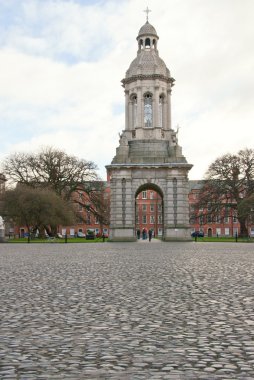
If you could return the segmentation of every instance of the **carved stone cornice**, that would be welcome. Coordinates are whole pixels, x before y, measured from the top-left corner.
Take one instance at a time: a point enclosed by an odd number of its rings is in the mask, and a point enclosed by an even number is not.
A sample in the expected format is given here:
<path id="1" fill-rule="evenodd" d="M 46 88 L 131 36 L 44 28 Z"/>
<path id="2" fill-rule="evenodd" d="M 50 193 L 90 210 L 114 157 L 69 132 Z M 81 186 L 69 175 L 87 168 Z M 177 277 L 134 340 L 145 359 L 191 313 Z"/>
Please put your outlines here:
<path id="1" fill-rule="evenodd" d="M 175 79 L 171 77 L 167 77 L 163 75 L 159 74 L 146 74 L 148 75 L 142 74 L 132 75 L 131 77 L 122 79 L 121 81 L 123 85 L 133 82 L 133 81 L 151 79 L 158 79 L 171 84 L 171 86 L 173 86 L 175 81 Z"/>

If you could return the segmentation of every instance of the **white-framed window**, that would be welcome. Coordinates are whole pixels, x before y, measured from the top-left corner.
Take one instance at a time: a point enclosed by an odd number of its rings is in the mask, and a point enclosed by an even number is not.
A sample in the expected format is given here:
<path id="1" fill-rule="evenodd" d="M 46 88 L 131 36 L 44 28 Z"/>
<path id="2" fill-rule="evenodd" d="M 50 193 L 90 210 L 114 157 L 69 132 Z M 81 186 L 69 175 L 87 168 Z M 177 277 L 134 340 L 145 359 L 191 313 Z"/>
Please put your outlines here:
<path id="1" fill-rule="evenodd" d="M 146 215 L 142 215 L 142 223 L 145 224 L 147 223 L 147 216 Z"/>
<path id="2" fill-rule="evenodd" d="M 153 224 L 155 223 L 155 220 L 154 215 L 150 215 L 150 223 Z"/>
<path id="3" fill-rule="evenodd" d="M 154 212 L 154 204 L 150 204 L 150 212 Z"/>
<path id="4" fill-rule="evenodd" d="M 150 199 L 154 199 L 154 192 L 152 191 L 150 191 Z"/>
<path id="5" fill-rule="evenodd" d="M 230 234 L 230 229 L 227 227 L 225 227 L 225 236 L 229 236 Z"/>
<path id="6" fill-rule="evenodd" d="M 147 199 L 147 191 L 142 191 L 142 199 Z"/>
<path id="7" fill-rule="evenodd" d="M 218 225 L 220 222 L 220 215 L 216 215 L 215 220 L 215 221 Z"/>
<path id="8" fill-rule="evenodd" d="M 157 206 L 157 210 L 160 211 L 162 210 L 162 205 L 159 203 Z"/>
<path id="9" fill-rule="evenodd" d="M 161 224 L 162 222 L 162 216 L 160 213 L 158 216 L 158 223 Z"/>
<path id="10" fill-rule="evenodd" d="M 146 204 L 142 204 L 142 211 L 146 211 L 147 209 L 147 205 Z"/>
<path id="11" fill-rule="evenodd" d="M 219 236 L 221 235 L 221 228 L 216 228 L 216 235 Z"/>
<path id="12" fill-rule="evenodd" d="M 86 220 L 86 224 L 90 225 L 91 223 L 91 216 L 90 212 L 87 211 L 87 215 L 85 216 L 87 216 Z"/>

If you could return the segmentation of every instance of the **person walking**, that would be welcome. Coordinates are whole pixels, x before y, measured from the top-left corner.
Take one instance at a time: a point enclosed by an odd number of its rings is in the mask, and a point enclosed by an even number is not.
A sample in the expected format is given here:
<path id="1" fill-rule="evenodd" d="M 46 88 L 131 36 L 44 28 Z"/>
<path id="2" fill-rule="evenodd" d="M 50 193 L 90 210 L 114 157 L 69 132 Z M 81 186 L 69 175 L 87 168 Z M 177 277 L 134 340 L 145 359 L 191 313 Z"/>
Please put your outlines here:
<path id="1" fill-rule="evenodd" d="M 148 234 L 149 238 L 149 242 L 151 242 L 152 236 L 153 231 L 150 229 L 149 230 Z"/>

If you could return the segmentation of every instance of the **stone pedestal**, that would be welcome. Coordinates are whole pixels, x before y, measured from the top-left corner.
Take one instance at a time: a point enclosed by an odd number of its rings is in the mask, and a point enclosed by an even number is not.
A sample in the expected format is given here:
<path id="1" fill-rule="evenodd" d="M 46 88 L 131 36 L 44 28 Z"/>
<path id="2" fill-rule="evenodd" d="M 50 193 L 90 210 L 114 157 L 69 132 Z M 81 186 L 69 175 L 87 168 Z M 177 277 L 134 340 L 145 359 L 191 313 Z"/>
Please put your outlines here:
<path id="1" fill-rule="evenodd" d="M 113 241 L 115 242 L 119 241 L 124 242 L 133 242 L 137 241 L 137 239 L 135 233 L 135 229 L 133 228 L 127 228 L 123 227 L 121 228 L 114 226 L 110 226 L 110 232 L 109 241 Z"/>
<path id="2" fill-rule="evenodd" d="M 111 198 L 110 231 L 109 241 L 136 241 L 136 218 L 135 214 L 136 198 L 139 193 L 146 189 L 152 189 L 159 193 L 162 199 L 163 205 L 163 234 L 162 239 L 165 241 L 190 241 L 189 213 L 188 198 L 188 180 L 187 175 L 191 165 L 185 163 L 171 164 L 113 164 L 106 166 L 110 176 Z"/>

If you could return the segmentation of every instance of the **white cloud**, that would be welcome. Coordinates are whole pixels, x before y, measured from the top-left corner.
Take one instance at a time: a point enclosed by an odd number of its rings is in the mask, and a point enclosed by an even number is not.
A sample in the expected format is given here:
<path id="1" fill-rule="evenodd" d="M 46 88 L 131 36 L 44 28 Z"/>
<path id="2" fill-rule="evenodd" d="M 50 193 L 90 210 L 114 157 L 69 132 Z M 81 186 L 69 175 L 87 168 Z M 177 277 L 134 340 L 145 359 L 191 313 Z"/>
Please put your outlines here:
<path id="1" fill-rule="evenodd" d="M 12 0 L 9 7 L 0 5 L 9 14 L 5 18 L 5 27 L 1 30 L 0 53 L 0 120 L 1 130 L 7 130 L 0 143 L 2 157 L 14 151 L 34 149 L 43 145 L 51 145 L 65 149 L 69 153 L 96 162 L 100 167 L 100 174 L 105 177 L 104 165 L 111 163 L 118 143 L 118 134 L 124 127 L 124 92 L 120 82 L 136 54 L 137 48 L 136 39 L 139 29 L 145 22 L 145 16 L 142 12 L 148 2 L 134 0 L 97 2 L 33 0 L 20 2 Z M 190 178 L 200 178 L 211 162 L 219 155 L 247 147 L 253 147 L 253 118 L 254 54 L 253 50 L 254 26 L 252 19 L 254 4 L 252 0 L 187 0 L 149 0 L 148 5 L 152 10 L 150 21 L 155 27 L 160 37 L 159 44 L 160 55 L 166 63 L 176 81 L 172 94 L 173 127 L 180 123 L 179 142 L 183 149 L 183 153 L 194 166 L 190 173 Z"/>

